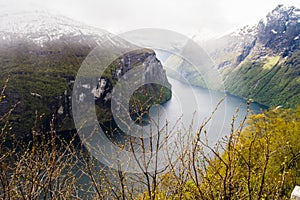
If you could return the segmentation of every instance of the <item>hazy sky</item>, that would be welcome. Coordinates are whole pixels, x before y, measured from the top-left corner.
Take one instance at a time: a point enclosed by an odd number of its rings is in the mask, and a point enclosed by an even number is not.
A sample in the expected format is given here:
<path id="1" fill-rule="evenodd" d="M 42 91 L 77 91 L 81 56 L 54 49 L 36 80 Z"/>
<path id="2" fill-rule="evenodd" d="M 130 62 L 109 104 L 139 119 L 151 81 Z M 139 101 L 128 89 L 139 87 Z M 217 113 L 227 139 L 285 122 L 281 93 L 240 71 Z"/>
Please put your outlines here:
<path id="1" fill-rule="evenodd" d="M 16 0 L 12 1 L 4 0 L 0 0 L 0 2 L 6 1 L 10 3 L 12 7 L 19 7 L 24 4 L 29 5 L 37 5 L 57 11 L 62 14 L 90 25 L 105 29 L 114 33 L 119 33 L 139 28 L 163 28 L 175 31 L 191 36 L 200 32 L 205 37 L 211 36 L 215 34 L 220 34 L 244 25 L 256 23 L 279 4 L 292 5 L 300 8 L 300 0 L 147 0 L 56 0 Z"/>

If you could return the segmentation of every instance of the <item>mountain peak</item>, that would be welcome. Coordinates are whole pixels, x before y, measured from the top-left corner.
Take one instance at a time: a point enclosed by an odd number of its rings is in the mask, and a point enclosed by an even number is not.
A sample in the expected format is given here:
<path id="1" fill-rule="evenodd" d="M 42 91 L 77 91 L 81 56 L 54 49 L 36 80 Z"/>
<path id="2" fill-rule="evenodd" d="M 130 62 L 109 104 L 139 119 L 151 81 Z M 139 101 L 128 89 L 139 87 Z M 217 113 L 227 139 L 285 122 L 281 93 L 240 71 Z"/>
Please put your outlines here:
<path id="1" fill-rule="evenodd" d="M 300 14 L 300 9 L 299 9 L 294 6 L 286 6 L 281 4 L 277 6 L 277 7 L 267 14 L 268 15 L 259 22 L 265 25 L 270 22 L 275 20 L 286 21 L 292 20 L 294 19 L 299 20 Z"/>
<path id="2" fill-rule="evenodd" d="M 299 41 L 298 39 L 300 31 L 300 9 L 293 6 L 278 5 L 274 10 L 267 14 L 267 16 L 258 23 L 258 34 L 257 36 L 259 41 L 266 47 L 272 49 L 276 53 L 284 53 L 281 55 L 286 56 L 288 55 L 296 49 L 299 48 Z"/>
<path id="3" fill-rule="evenodd" d="M 273 8 L 272 14 L 274 12 L 281 12 L 292 11 L 298 8 L 294 7 L 296 6 L 287 6 L 283 4 L 280 4 L 276 6 L 274 10 Z"/>

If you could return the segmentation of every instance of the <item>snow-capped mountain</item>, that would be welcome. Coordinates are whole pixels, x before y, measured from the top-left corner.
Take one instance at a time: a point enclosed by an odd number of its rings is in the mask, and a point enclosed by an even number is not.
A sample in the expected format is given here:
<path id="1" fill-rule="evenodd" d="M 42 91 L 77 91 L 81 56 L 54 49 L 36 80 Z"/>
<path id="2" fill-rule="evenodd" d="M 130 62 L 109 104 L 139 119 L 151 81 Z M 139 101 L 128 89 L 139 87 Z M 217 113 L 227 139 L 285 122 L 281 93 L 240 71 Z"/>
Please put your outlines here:
<path id="1" fill-rule="evenodd" d="M 215 62 L 219 69 L 236 66 L 242 62 L 245 58 L 251 54 L 257 58 L 273 54 L 279 54 L 284 57 L 292 54 L 295 50 L 299 48 L 300 38 L 300 9 L 292 6 L 290 7 L 279 5 L 272 11 L 266 15 L 266 17 L 259 21 L 258 25 L 243 27 L 235 31 L 216 40 L 208 41 L 202 45 L 210 54 L 210 55 Z"/>
<path id="2" fill-rule="evenodd" d="M 58 39 L 64 35 L 68 34 L 73 36 L 82 35 L 95 35 L 102 36 L 109 33 L 103 30 L 90 27 L 80 23 L 74 21 L 66 17 L 59 15 L 54 15 L 48 12 L 44 11 L 32 11 L 7 14 L 0 14 L 0 29 L 1 33 L 7 33 L 20 34 L 20 36 L 30 39 L 39 43 L 42 43 L 49 40 L 53 40 Z"/>
<path id="3" fill-rule="evenodd" d="M 98 46 L 105 41 L 106 45 L 110 45 L 114 46 L 118 45 L 123 46 L 131 45 L 105 30 L 93 27 L 71 19 L 53 11 L 46 10 L 39 8 L 25 8 L 16 10 L 4 7 L 0 7 L 0 42 L 13 42 L 17 40 L 25 40 L 42 46 L 49 41 L 61 40 L 65 39 L 68 40 L 72 39 L 80 43 L 92 43 L 96 42 Z"/>

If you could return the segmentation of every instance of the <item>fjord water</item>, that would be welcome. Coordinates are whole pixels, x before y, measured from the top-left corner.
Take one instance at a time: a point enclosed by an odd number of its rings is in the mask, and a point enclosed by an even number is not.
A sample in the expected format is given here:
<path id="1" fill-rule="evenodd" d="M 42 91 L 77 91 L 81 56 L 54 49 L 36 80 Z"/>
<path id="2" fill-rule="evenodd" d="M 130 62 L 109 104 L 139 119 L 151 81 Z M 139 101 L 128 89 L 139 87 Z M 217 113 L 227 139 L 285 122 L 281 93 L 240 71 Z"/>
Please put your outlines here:
<path id="1" fill-rule="evenodd" d="M 247 101 L 241 98 L 222 92 L 214 91 L 190 85 L 179 81 L 168 76 L 168 79 L 172 86 L 172 99 L 160 107 L 161 119 L 160 121 L 167 121 L 172 126 L 181 126 L 181 128 L 186 129 L 193 123 L 193 128 L 195 131 L 212 115 L 212 118 L 209 123 L 205 126 L 205 130 L 207 130 L 207 135 L 212 143 L 224 136 L 229 135 L 233 118 L 235 116 L 234 128 L 238 128 L 243 121 L 247 112 Z M 254 113 L 252 114 L 258 113 L 267 108 L 267 107 L 254 102 L 251 102 L 250 107 L 249 114 Z M 159 111 L 155 110 L 151 113 L 156 113 Z M 213 115 L 212 112 L 216 109 Z M 177 122 L 180 118 L 180 123 Z"/>

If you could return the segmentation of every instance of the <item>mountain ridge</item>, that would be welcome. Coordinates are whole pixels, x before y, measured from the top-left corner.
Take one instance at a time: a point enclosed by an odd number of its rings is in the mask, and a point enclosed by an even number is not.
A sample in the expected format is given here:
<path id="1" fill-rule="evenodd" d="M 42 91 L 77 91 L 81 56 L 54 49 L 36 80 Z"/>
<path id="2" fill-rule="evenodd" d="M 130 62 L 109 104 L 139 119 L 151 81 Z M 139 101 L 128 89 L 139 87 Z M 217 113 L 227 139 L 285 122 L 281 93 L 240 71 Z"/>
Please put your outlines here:
<path id="1" fill-rule="evenodd" d="M 300 104 L 300 81 L 299 77 L 300 73 L 299 57 L 300 45 L 300 9 L 293 6 L 278 5 L 275 9 L 270 12 L 254 26 L 244 26 L 236 31 L 223 36 L 215 40 L 211 40 L 200 44 L 215 63 L 215 67 L 223 77 L 223 79 L 227 92 L 237 96 L 249 99 L 250 98 L 259 103 L 269 106 L 275 106 L 294 107 Z M 190 74 L 187 66 L 181 75 Z M 205 87 L 201 82 L 193 84 L 198 86 Z M 182 70 L 182 66 L 177 68 Z"/>

